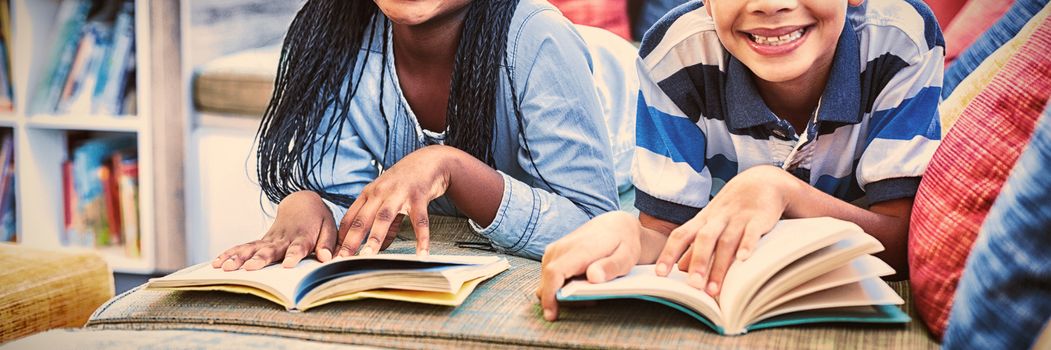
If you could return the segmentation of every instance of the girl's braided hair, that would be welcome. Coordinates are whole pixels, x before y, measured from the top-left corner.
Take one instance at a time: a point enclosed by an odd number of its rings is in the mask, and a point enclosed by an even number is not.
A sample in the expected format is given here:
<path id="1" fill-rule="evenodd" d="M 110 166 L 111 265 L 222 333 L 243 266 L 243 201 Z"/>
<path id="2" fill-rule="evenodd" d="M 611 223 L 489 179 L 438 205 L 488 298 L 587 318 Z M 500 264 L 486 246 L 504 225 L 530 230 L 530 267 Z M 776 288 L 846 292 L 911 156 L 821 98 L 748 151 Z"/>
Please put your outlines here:
<path id="1" fill-rule="evenodd" d="M 355 199 L 350 195 L 323 191 L 316 170 L 324 156 L 330 156 L 335 164 L 339 135 L 370 55 L 362 55 L 363 62 L 357 62 L 364 43 L 369 48 L 377 30 L 386 33 L 389 25 L 372 0 L 309 0 L 296 15 L 284 40 L 273 93 L 258 130 L 258 177 L 263 191 L 270 200 L 276 203 L 295 191 L 309 190 L 338 205 L 349 206 Z M 521 112 L 506 55 L 507 34 L 518 0 L 476 0 L 469 5 L 456 54 L 446 115 L 448 127 L 448 144 L 464 151 L 494 167 L 492 140 L 501 63 L 510 83 L 515 115 L 519 125 L 519 133 L 523 132 Z M 387 37 L 384 33 L 383 42 L 381 78 L 387 74 Z M 355 71 L 358 78 L 344 88 L 344 81 Z M 330 106 L 335 113 L 326 120 L 325 115 Z M 383 78 L 381 80 L 379 101 L 383 101 Z M 381 117 L 386 121 L 385 108 L 380 108 Z M 526 142 L 526 150 L 531 160 L 532 154 Z"/>

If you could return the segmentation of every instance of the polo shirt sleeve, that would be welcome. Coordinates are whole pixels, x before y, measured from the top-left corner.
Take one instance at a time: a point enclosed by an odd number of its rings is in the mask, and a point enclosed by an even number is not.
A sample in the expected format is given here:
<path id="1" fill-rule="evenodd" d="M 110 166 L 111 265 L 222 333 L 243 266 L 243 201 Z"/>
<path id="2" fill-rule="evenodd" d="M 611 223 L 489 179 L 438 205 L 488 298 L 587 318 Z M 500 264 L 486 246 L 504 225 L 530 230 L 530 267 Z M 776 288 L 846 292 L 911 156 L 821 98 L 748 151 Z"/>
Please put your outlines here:
<path id="1" fill-rule="evenodd" d="M 706 135 L 703 116 L 694 121 L 687 117 L 653 80 L 641 59 L 638 64 L 640 84 L 637 107 L 636 124 L 636 143 L 634 159 L 632 166 L 632 180 L 637 189 L 635 205 L 641 212 L 666 221 L 681 225 L 696 215 L 709 201 L 712 188 L 712 177 L 706 166 Z"/>
<path id="2" fill-rule="evenodd" d="M 865 137 L 866 146 L 859 161 L 856 172 L 858 184 L 864 189 L 869 204 L 915 196 L 921 177 L 941 139 L 941 128 L 938 107 L 941 100 L 941 88 L 943 72 L 944 46 L 934 44 L 924 47 L 921 42 L 915 53 L 901 60 L 904 66 L 886 80 L 887 84 L 868 107 L 871 112 Z"/>

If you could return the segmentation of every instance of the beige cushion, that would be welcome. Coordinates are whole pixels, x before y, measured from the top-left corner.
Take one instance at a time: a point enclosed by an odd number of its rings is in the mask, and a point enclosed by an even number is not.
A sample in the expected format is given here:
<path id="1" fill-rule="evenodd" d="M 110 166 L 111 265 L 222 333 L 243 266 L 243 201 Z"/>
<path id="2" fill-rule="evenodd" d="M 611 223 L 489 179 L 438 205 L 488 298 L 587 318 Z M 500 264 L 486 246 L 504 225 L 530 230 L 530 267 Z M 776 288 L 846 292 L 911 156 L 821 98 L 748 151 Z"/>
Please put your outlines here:
<path id="1" fill-rule="evenodd" d="M 839 325 L 795 327 L 763 330 L 736 337 L 719 336 L 696 320 L 670 308 L 638 301 L 612 301 L 585 308 L 564 308 L 559 322 L 549 323 L 543 320 L 532 294 L 538 282 L 539 263 L 522 258 L 510 257 L 511 269 L 480 285 L 462 306 L 454 308 L 375 300 L 331 304 L 303 313 L 288 312 L 277 305 L 253 296 L 199 292 L 174 292 L 134 290 L 115 298 L 100 308 L 87 326 L 93 329 L 184 329 L 215 330 L 397 348 L 470 347 L 508 347 L 537 346 L 564 348 L 698 348 L 737 347 L 770 349 L 793 348 L 891 348 L 932 349 L 937 347 L 917 320 L 906 326 L 873 326 Z M 457 247 L 456 241 L 480 241 L 462 219 L 437 218 L 432 221 L 432 254 L 493 254 L 486 251 Z M 389 250 L 409 254 L 413 249 L 413 241 L 399 240 Z M 908 295 L 907 284 L 893 284 L 902 295 Z M 912 315 L 910 303 L 904 308 Z"/>
<path id="2" fill-rule="evenodd" d="M 218 58 L 203 65 L 197 70 L 193 85 L 193 94 L 196 109 L 200 112 L 228 114 L 236 116 L 261 117 L 271 99 L 280 53 L 280 46 L 270 46 L 236 53 Z"/>
<path id="3" fill-rule="evenodd" d="M 8 244 L 0 244 L 0 287 L 0 343 L 53 328 L 82 326 L 97 307 L 114 295 L 114 284 L 111 270 L 102 258 L 92 253 L 43 250 Z"/>

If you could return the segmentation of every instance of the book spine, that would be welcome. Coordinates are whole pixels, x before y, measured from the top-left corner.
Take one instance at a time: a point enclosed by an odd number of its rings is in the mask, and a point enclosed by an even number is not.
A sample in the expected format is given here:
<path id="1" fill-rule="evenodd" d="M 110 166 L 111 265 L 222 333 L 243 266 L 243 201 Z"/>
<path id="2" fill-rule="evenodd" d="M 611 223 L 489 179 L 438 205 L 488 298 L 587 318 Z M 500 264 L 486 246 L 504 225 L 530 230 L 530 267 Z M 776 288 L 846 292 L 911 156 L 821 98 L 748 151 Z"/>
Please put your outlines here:
<path id="1" fill-rule="evenodd" d="M 98 113 L 109 114 L 120 114 L 125 88 L 125 83 L 129 64 L 134 65 L 132 52 L 134 40 L 134 2 L 126 1 L 122 5 L 114 24 L 111 55 L 104 74 L 104 83 L 97 87 L 96 94 L 100 96 L 98 100 Z"/>
<path id="2" fill-rule="evenodd" d="M 119 183 L 121 218 L 122 233 L 126 255 L 133 258 L 137 258 L 141 256 L 141 250 L 139 244 L 138 187 L 138 165 L 136 159 L 125 156 L 121 161 L 120 171 L 118 175 Z"/>
<path id="3" fill-rule="evenodd" d="M 3 137 L 2 146 L 0 146 L 0 241 L 13 241 L 16 234 L 15 227 L 14 206 L 15 208 L 14 183 L 13 142 L 12 134 L 4 133 Z"/>
<path id="4" fill-rule="evenodd" d="M 38 90 L 35 95 L 33 106 L 35 111 L 43 113 L 54 113 L 63 89 L 63 84 L 67 79 L 75 54 L 82 29 L 91 6 L 90 0 L 64 0 L 61 5 L 55 28 L 52 35 L 54 48 L 51 56 L 52 60 L 42 82 L 38 86 Z"/>

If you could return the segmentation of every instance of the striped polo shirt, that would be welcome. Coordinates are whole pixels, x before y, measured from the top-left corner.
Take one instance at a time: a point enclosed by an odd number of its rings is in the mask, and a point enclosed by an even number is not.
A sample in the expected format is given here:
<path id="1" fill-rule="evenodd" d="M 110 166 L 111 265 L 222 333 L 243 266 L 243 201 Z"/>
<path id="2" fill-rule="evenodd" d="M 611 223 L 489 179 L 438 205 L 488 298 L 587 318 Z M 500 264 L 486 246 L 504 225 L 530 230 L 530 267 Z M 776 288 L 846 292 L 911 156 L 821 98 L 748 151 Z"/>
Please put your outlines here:
<path id="1" fill-rule="evenodd" d="M 637 189 L 636 206 L 642 212 L 679 225 L 696 215 L 733 176 L 751 167 L 765 164 L 781 167 L 820 190 L 848 202 L 864 205 L 914 196 L 921 176 L 940 141 L 941 130 L 937 107 L 941 99 L 944 41 L 931 11 L 920 0 L 870 0 L 858 7 L 849 7 L 846 22 L 835 51 L 830 75 L 816 112 L 805 130 L 798 131 L 770 111 L 754 87 L 751 71 L 722 47 L 712 19 L 697 0 L 677 7 L 647 32 L 640 48 L 639 73 L 640 80 L 635 153 L 632 174 Z"/>

